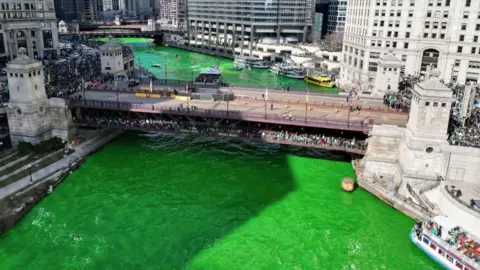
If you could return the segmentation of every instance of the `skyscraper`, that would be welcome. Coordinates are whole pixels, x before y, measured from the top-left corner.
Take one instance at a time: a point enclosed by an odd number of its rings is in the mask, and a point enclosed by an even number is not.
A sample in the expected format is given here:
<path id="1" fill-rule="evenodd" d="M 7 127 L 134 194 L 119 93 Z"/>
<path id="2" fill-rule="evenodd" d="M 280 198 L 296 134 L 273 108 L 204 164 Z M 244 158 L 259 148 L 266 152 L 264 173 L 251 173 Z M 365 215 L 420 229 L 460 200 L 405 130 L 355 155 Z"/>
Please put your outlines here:
<path id="1" fill-rule="evenodd" d="M 188 0 L 187 5 L 187 14 L 188 18 L 187 27 L 190 45 L 232 54 L 235 47 L 241 48 L 243 53 L 249 53 L 242 50 L 246 48 L 252 49 L 256 42 L 266 42 L 291 43 L 307 41 L 312 25 L 312 18 L 314 11 L 314 0 L 249 0 L 241 1 L 213 0 L 209 1 L 201 0 Z"/>
<path id="2" fill-rule="evenodd" d="M 62 20 L 66 22 L 70 22 L 74 20 L 80 21 L 84 20 L 84 0 L 55 0 L 54 3 L 55 3 L 55 7 L 56 15 L 57 19 Z"/>
<path id="3" fill-rule="evenodd" d="M 480 0 L 453 1 L 447 0 L 376 0 L 367 1 L 349 0 L 344 41 L 340 83 L 345 84 L 356 84 L 360 81 L 374 81 L 379 58 L 391 50 L 397 59 L 403 63 L 403 73 L 417 75 L 425 74 L 427 67 L 440 70 L 440 77 L 446 82 L 455 81 L 459 83 L 470 81 L 478 82 L 480 75 L 480 47 L 478 43 L 480 35 Z"/>
<path id="4" fill-rule="evenodd" d="M 328 5 L 328 9 L 327 32 L 332 33 L 334 33 L 343 34 L 345 26 L 345 23 L 347 11 L 347 2 L 353 0 L 330 0 Z"/>

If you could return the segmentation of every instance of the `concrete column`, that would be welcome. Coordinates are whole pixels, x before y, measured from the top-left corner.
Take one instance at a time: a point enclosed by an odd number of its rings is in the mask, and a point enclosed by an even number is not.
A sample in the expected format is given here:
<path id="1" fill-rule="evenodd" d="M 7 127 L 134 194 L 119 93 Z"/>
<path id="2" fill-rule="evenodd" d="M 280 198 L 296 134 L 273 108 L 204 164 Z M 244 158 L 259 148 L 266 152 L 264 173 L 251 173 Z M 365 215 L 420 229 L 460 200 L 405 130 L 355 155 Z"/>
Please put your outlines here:
<path id="1" fill-rule="evenodd" d="M 227 51 L 226 47 L 227 45 L 227 31 L 228 33 L 227 23 L 224 23 L 224 41 L 223 45 L 225 54 Z"/>
<path id="2" fill-rule="evenodd" d="M 280 36 L 281 31 L 281 27 L 279 26 L 277 26 L 277 32 L 276 30 L 277 38 L 277 43 L 280 43 L 280 39 L 281 35 Z"/>
<path id="3" fill-rule="evenodd" d="M 5 33 L 5 37 L 7 41 L 7 44 L 8 52 L 10 60 L 13 60 L 14 58 L 14 51 L 15 51 L 14 47 L 16 46 L 15 44 L 15 40 L 14 31 L 12 30 L 7 30 L 3 33 Z M 14 38 L 11 38 L 12 37 Z"/>
<path id="4" fill-rule="evenodd" d="M 205 42 L 204 38 L 205 26 L 205 21 L 202 21 L 202 25 L 201 30 L 202 34 L 201 35 L 201 46 L 203 50 L 205 48 L 204 44 Z"/>
<path id="5" fill-rule="evenodd" d="M 212 42 L 212 34 L 211 27 L 212 22 L 209 22 L 208 31 L 208 49 L 211 50 L 212 50 L 212 46 L 211 48 Z"/>
<path id="6" fill-rule="evenodd" d="M 244 56 L 243 55 L 244 41 L 244 36 L 245 26 L 243 23 L 241 26 L 241 39 L 240 50 L 241 48 L 240 55 Z"/>
<path id="7" fill-rule="evenodd" d="M 232 53 L 234 56 L 235 52 L 234 53 L 235 46 L 236 30 L 236 24 L 233 24 L 232 27 L 233 31 L 232 32 L 232 44 L 231 42 Z"/>
<path id="8" fill-rule="evenodd" d="M 216 47 L 217 53 L 219 49 L 219 29 L 220 25 L 217 21 L 216 23 L 216 42 L 215 40 Z"/>
<path id="9" fill-rule="evenodd" d="M 33 59 L 33 46 L 32 42 L 31 29 L 27 30 L 25 30 L 27 46 L 27 53 L 29 57 Z"/>
<path id="10" fill-rule="evenodd" d="M 303 32 L 302 43 L 305 43 L 307 40 L 308 26 L 304 26 Z"/>
<path id="11" fill-rule="evenodd" d="M 198 37 L 197 39 L 198 33 L 198 21 L 195 21 L 195 27 L 194 36 L 195 34 L 194 38 L 194 42 L 196 46 L 197 45 L 197 41 Z"/>
<path id="12" fill-rule="evenodd" d="M 43 33 L 41 29 L 42 28 L 38 28 L 36 33 L 37 39 L 37 49 L 40 59 L 43 59 L 44 55 L 44 46 Z"/>
<path id="13" fill-rule="evenodd" d="M 255 30 L 253 25 L 251 25 L 250 37 L 249 48 L 250 52 L 252 52 L 253 48 L 254 36 L 254 32 Z"/>

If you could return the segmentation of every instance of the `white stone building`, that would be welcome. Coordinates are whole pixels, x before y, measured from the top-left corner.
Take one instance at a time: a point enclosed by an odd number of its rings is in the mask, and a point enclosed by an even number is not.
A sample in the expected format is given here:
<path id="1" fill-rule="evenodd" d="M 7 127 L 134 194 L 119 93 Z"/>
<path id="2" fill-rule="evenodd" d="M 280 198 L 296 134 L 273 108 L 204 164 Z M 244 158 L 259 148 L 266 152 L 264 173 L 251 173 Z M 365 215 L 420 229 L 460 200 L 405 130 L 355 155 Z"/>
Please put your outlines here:
<path id="1" fill-rule="evenodd" d="M 108 42 L 100 46 L 101 70 L 102 73 L 108 73 L 116 76 L 119 75 L 129 75 L 133 72 L 134 68 L 134 59 L 133 55 L 129 56 L 128 55 L 124 55 L 123 51 L 122 44 L 114 42 L 111 36 L 108 38 Z"/>
<path id="2" fill-rule="evenodd" d="M 11 139 L 13 146 L 17 146 L 20 141 L 30 142 L 35 144 L 53 137 L 58 137 L 65 141 L 69 141 L 74 131 L 71 115 L 65 100 L 58 98 L 47 99 L 44 78 L 45 77 L 42 62 L 31 59 L 26 55 L 26 48 L 20 48 L 18 51 L 18 56 L 7 64 L 7 73 L 10 95 L 10 99 L 7 112 Z"/>
<path id="3" fill-rule="evenodd" d="M 471 198 L 475 199 L 480 195 L 469 192 L 480 187 L 480 181 L 478 177 L 480 173 L 480 148 L 451 145 L 447 142 L 448 126 L 453 94 L 451 89 L 440 82 L 438 78 L 434 77 L 415 85 L 409 119 L 406 128 L 386 125 L 374 126 L 369 138 L 367 152 L 361 163 L 363 174 L 363 181 L 384 193 L 386 198 L 395 198 L 403 202 L 402 198 L 406 198 L 416 204 L 437 214 L 448 215 L 472 233 L 480 236 L 480 227 L 476 225 L 480 222 L 480 214 L 460 203 L 458 199 L 448 193 L 447 186 L 454 185 L 461 188 L 467 201 Z"/>
<path id="4" fill-rule="evenodd" d="M 46 56 L 56 57 L 58 53 L 58 38 L 57 23 L 55 15 L 54 0 L 39 0 L 35 1 L 23 0 L 15 1 L 8 0 L 0 2 L 0 58 L 5 58 L 14 59 L 20 47 L 26 48 L 28 56 L 34 58 L 42 58 Z"/>
<path id="5" fill-rule="evenodd" d="M 405 74 L 420 75 L 425 73 L 428 65 L 441 72 L 440 78 L 446 82 L 455 81 L 462 84 L 468 81 L 478 81 L 480 72 L 480 47 L 479 43 L 480 29 L 480 0 L 457 1 L 443 0 L 370 0 L 366 1 L 350 0 L 348 4 L 347 17 L 344 40 L 341 75 L 341 84 L 346 87 L 368 81 L 373 85 L 378 67 L 378 59 L 391 49 L 402 64 L 402 70 Z M 382 89 L 371 89 L 373 93 Z"/>

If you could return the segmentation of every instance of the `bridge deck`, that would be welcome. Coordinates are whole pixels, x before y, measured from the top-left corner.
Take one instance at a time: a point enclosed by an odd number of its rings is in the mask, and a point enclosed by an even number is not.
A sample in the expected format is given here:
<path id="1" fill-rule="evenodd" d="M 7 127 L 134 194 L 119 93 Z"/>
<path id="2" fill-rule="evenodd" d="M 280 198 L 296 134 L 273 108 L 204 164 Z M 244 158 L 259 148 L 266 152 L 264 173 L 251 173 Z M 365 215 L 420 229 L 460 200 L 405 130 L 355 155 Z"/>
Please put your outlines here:
<path id="1" fill-rule="evenodd" d="M 349 120 L 353 122 L 358 122 L 362 121 L 366 123 L 370 120 L 373 120 L 375 124 L 384 124 L 405 126 L 408 118 L 408 114 L 388 111 L 384 109 L 380 110 L 382 105 L 380 101 L 364 100 L 354 101 L 353 106 L 359 105 L 365 108 L 358 112 L 351 112 L 345 107 L 340 107 L 345 104 L 345 98 L 339 98 L 320 96 L 311 96 L 309 102 L 307 113 L 307 119 L 314 119 L 333 122 L 338 121 L 345 122 Z M 271 118 L 286 119 L 291 115 L 293 119 L 300 121 L 304 120 L 306 108 L 305 101 L 305 94 L 281 93 L 269 93 L 269 98 L 273 99 L 274 102 L 268 101 L 266 113 Z M 195 105 L 200 109 L 221 110 L 226 111 L 228 105 L 228 110 L 239 112 L 246 114 L 265 115 L 265 101 L 258 98 L 255 100 L 237 100 L 229 102 L 219 101 L 191 100 L 188 105 Z M 147 104 L 165 107 L 176 107 L 182 104 L 186 107 L 187 101 L 176 100 L 169 98 L 160 99 L 148 98 L 140 98 L 130 93 L 125 93 L 119 92 L 118 97 L 120 102 L 143 104 Z M 117 102 L 117 92 L 111 92 L 86 91 L 85 95 L 87 99 L 110 101 Z M 232 90 L 236 94 L 243 94 L 250 97 L 255 98 L 254 95 L 260 95 L 258 91 L 240 90 Z M 288 104 L 287 101 L 294 98 L 294 102 Z M 365 109 L 370 106 L 377 109 L 369 110 Z M 332 106 L 321 106 L 322 102 Z M 297 98 L 304 101 L 297 103 Z M 318 106 L 314 106 L 313 102 L 317 102 Z M 273 102 L 273 110 L 270 109 Z"/>

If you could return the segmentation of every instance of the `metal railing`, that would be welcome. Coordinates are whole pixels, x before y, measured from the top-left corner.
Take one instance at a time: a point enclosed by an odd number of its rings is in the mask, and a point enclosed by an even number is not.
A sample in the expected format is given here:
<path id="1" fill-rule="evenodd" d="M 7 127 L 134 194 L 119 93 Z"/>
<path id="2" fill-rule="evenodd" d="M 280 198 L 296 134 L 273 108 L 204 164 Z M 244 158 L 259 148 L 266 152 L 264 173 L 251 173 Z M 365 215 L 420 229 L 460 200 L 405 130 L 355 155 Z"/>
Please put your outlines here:
<path id="1" fill-rule="evenodd" d="M 152 104 L 145 104 L 125 102 L 120 102 L 100 100 L 93 100 L 71 99 L 68 101 L 70 107 L 82 107 L 89 108 L 108 109 L 130 111 L 152 113 L 169 114 L 191 116 L 211 117 L 235 120 L 239 120 L 278 124 L 303 126 L 323 128 L 367 132 L 371 130 L 373 126 L 373 121 L 366 122 L 362 121 L 354 121 L 330 120 L 325 118 L 309 117 L 304 118 L 297 116 L 280 116 L 276 115 L 236 111 L 207 109 L 194 109 L 177 107 L 163 106 L 159 106 Z"/>
<path id="2" fill-rule="evenodd" d="M 453 190 L 448 187 L 450 186 L 446 185 L 445 184 L 445 188 L 449 195 L 453 198 L 458 202 L 465 206 L 466 207 L 480 214 L 480 210 L 475 208 L 475 206 L 473 206 L 473 207 L 453 194 Z"/>
<path id="3" fill-rule="evenodd" d="M 279 144 L 306 147 L 335 151 L 339 151 L 363 155 L 365 154 L 365 150 L 361 148 L 338 146 L 334 146 L 326 144 L 314 144 L 294 142 L 267 139 L 261 137 L 261 133 L 251 133 L 243 131 L 239 132 L 217 131 L 211 131 L 203 132 L 200 130 L 181 128 L 172 128 L 167 125 L 149 124 L 131 124 L 129 125 L 117 123 L 107 124 L 99 124 L 94 122 L 84 121 L 77 121 L 74 123 L 80 126 L 103 128 L 115 128 L 142 131 L 152 131 L 176 134 L 197 134 L 210 137 L 220 137 L 250 140 L 266 142 L 266 143 Z"/>

